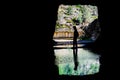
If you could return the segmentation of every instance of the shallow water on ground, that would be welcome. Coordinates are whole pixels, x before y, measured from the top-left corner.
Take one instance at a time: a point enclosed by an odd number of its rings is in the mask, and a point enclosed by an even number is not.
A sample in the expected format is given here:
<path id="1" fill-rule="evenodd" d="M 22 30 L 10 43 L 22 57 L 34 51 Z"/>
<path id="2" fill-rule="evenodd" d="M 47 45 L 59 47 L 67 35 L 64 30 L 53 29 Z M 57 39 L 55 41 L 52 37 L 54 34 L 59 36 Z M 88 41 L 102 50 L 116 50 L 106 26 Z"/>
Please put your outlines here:
<path id="1" fill-rule="evenodd" d="M 94 53 L 89 50 L 82 48 L 78 48 L 78 64 L 79 62 L 78 69 L 76 70 L 74 70 L 74 64 L 73 53 L 73 49 L 69 48 L 67 49 L 54 49 L 55 55 L 56 56 L 55 63 L 58 67 L 59 71 L 59 75 L 86 75 L 98 73 L 100 68 L 100 63 L 99 58 L 100 60 L 100 55 L 99 55 L 96 53 Z"/>

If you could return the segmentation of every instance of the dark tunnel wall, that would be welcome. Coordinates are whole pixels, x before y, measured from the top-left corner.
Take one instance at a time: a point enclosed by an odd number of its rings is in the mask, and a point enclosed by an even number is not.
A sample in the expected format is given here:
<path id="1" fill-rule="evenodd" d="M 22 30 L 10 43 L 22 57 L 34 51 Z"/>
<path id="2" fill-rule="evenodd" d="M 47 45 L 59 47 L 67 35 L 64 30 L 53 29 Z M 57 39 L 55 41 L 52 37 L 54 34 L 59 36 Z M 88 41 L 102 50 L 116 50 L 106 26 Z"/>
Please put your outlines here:
<path id="1" fill-rule="evenodd" d="M 32 1 L 29 5 L 28 1 L 27 4 L 26 2 L 22 9 L 19 9 L 21 13 L 18 13 L 21 15 L 15 15 L 21 17 L 21 19 L 19 18 L 18 17 L 19 21 L 17 20 L 15 21 L 20 23 L 16 25 L 22 26 L 22 30 L 20 31 L 19 35 L 20 34 L 22 33 L 21 40 L 19 37 L 19 41 L 16 43 L 18 43 L 22 46 L 19 46 L 21 52 L 25 59 L 23 60 L 22 58 L 22 62 L 19 64 L 23 64 L 16 70 L 20 69 L 20 70 L 16 72 L 22 72 L 22 74 L 28 74 L 28 75 L 30 79 L 32 75 L 35 79 L 34 75 L 39 78 L 39 75 L 44 75 L 45 77 L 43 78 L 48 78 L 48 80 L 59 80 L 58 78 L 60 78 L 60 80 L 64 80 L 64 79 L 69 80 L 69 79 L 76 80 L 92 80 L 93 78 L 97 80 L 107 80 L 112 78 L 116 78 L 118 77 L 116 71 L 118 71 L 119 67 L 118 65 L 119 61 L 119 47 L 116 46 L 119 46 L 119 19 L 119 11 L 118 13 L 119 8 L 115 1 L 110 1 L 106 3 L 104 0 L 44 0 L 44 2 L 36 3 L 38 2 L 33 3 Z M 93 75 L 78 77 L 72 76 L 74 77 L 66 76 L 58 76 L 58 70 L 54 63 L 55 58 L 53 48 L 53 34 L 55 29 L 55 25 L 57 17 L 57 11 L 59 4 L 83 4 L 81 5 L 87 4 L 99 6 L 98 7 L 99 20 L 101 29 L 101 33 L 97 40 L 93 43 L 85 47 L 91 49 L 91 51 L 101 54 L 101 64 L 100 73 Z M 21 51 L 24 49 L 26 51 Z M 43 4 L 45 5 L 47 6 L 43 6 Z M 19 27 L 18 31 L 20 29 Z M 23 29 L 23 32 L 21 32 L 22 31 Z"/>

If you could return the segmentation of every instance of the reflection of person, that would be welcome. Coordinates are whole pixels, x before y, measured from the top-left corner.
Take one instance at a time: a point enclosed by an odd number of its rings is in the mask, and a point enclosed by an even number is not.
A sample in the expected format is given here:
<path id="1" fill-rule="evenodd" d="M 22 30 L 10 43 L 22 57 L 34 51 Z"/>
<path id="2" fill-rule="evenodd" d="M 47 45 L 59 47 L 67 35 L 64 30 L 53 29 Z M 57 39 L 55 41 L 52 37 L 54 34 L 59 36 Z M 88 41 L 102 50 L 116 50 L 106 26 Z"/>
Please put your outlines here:
<path id="1" fill-rule="evenodd" d="M 77 26 L 73 26 L 74 31 L 73 44 L 73 50 L 74 62 L 75 65 L 74 70 L 77 70 L 78 63 L 77 58 L 77 39 L 79 35 L 77 30 L 76 27 Z"/>

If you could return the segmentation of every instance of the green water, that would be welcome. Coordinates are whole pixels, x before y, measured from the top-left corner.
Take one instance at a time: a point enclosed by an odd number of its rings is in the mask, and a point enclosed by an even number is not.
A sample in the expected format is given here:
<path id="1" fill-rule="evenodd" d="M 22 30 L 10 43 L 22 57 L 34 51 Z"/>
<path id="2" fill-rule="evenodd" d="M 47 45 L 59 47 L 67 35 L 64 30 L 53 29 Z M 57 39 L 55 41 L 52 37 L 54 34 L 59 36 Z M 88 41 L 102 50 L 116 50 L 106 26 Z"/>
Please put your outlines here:
<path id="1" fill-rule="evenodd" d="M 54 50 L 56 58 L 55 61 L 57 63 L 55 63 L 58 67 L 59 71 L 59 75 L 86 75 L 98 73 L 100 68 L 100 64 L 99 59 L 100 59 L 100 55 L 98 55 L 89 51 L 90 50 L 85 50 L 82 48 L 78 48 L 78 63 L 79 61 L 78 69 L 76 70 L 74 70 L 74 66 L 73 55 L 73 50 L 71 49 L 56 49 Z"/>

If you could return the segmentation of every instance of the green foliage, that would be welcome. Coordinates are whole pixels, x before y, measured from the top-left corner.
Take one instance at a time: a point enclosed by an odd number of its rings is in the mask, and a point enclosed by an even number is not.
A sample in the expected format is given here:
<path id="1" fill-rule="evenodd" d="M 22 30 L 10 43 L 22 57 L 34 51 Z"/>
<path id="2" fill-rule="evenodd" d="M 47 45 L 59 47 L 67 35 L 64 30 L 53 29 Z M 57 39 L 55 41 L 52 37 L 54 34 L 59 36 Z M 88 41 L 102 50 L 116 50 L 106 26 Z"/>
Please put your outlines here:
<path id="1" fill-rule="evenodd" d="M 78 24 L 83 25 L 83 23 L 90 23 L 94 20 L 98 18 L 97 7 L 96 6 L 86 5 L 68 5 L 70 6 L 66 5 L 61 5 L 63 6 L 59 8 L 58 13 L 58 19 L 56 25 L 56 29 L 61 28 L 65 28 L 66 27 L 70 28 L 74 25 L 80 25 Z M 84 37 L 84 40 L 86 38 L 87 40 L 88 37 Z M 65 25 L 67 24 L 71 24 L 69 26 Z"/>
<path id="2" fill-rule="evenodd" d="M 73 21 L 71 20 L 67 20 L 67 23 L 73 23 Z"/>
<path id="3" fill-rule="evenodd" d="M 79 22 L 80 23 L 82 23 L 83 22 L 82 13 L 80 13 L 77 19 Z"/>
<path id="4" fill-rule="evenodd" d="M 72 13 L 72 7 L 70 5 L 67 9 L 67 15 L 71 15 Z"/>
<path id="5" fill-rule="evenodd" d="M 56 23 L 56 29 L 61 28 L 60 24 L 57 22 Z"/>
<path id="6" fill-rule="evenodd" d="M 98 16 L 92 16 L 91 18 L 95 19 L 94 20 L 98 18 Z"/>

